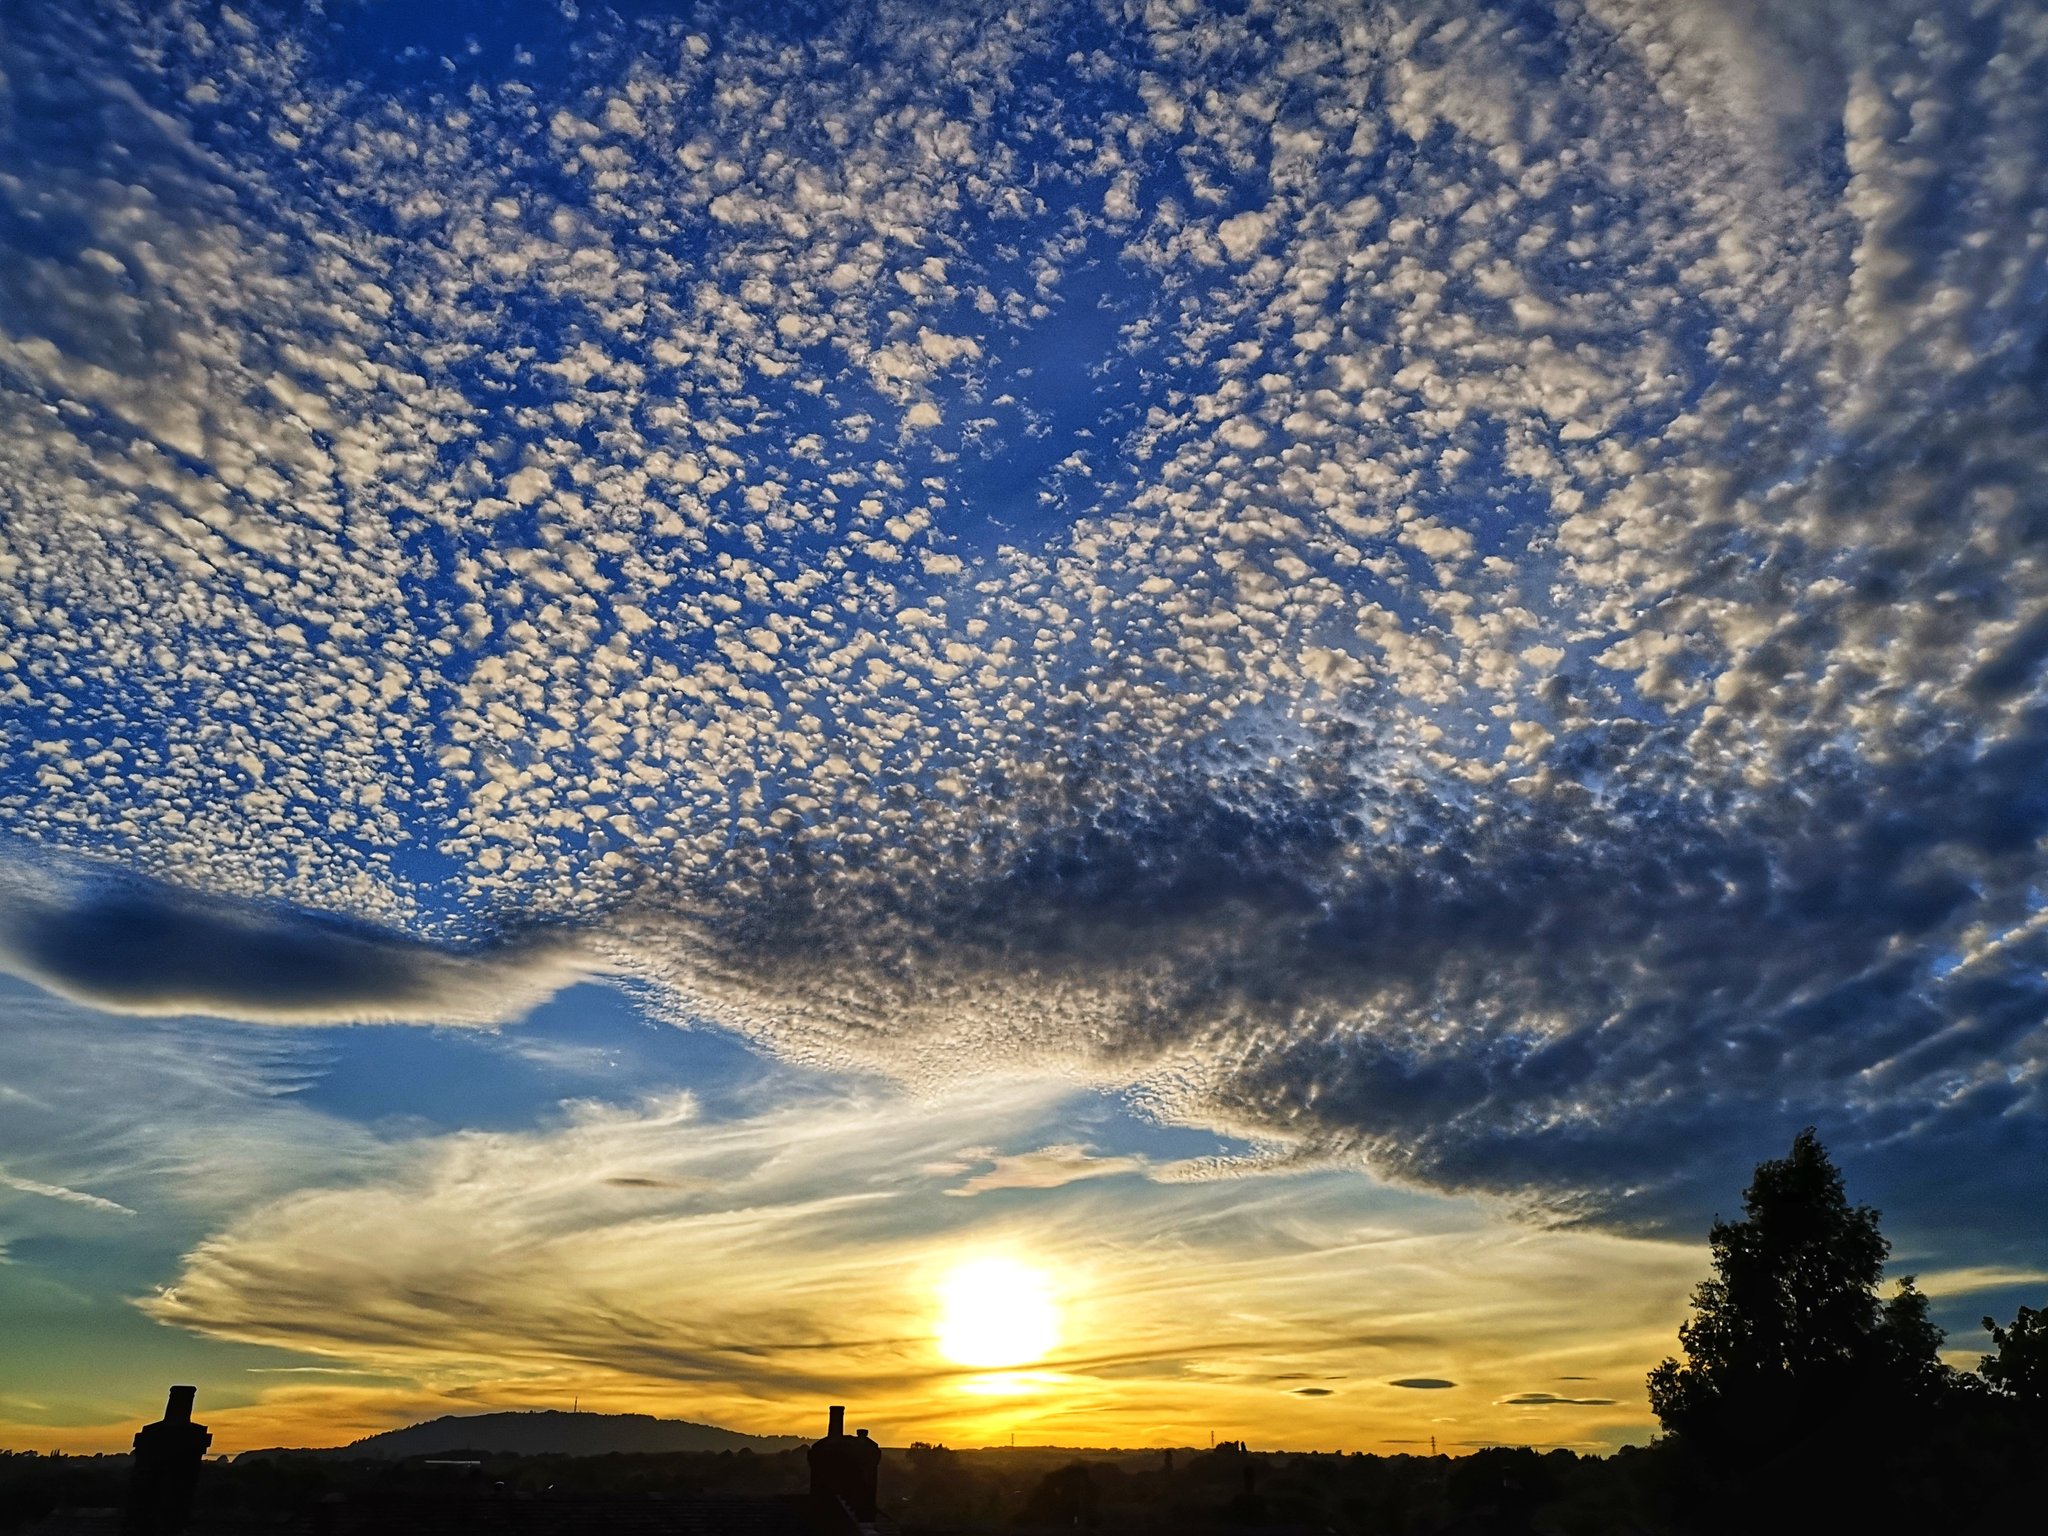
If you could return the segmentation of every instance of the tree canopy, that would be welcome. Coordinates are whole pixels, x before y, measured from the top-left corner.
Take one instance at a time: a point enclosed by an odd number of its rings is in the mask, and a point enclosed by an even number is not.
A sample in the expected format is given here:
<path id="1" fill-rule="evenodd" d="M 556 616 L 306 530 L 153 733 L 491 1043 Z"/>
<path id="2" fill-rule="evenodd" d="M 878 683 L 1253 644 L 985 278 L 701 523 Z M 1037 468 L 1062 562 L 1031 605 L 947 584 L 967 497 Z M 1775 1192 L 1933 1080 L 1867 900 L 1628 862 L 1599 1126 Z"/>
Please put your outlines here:
<path id="1" fill-rule="evenodd" d="M 1881 1300 L 1878 1287 L 1889 1251 L 1875 1208 L 1849 1204 L 1840 1174 L 1810 1127 L 1799 1134 L 1786 1157 L 1760 1163 L 1744 1196 L 1744 1219 L 1714 1222 L 1709 1237 L 1715 1275 L 1695 1289 L 1692 1316 L 1678 1329 L 1686 1361 L 1664 1360 L 1649 1376 L 1650 1403 L 1667 1432 L 1701 1441 L 1747 1441 L 1781 1437 L 1817 1423 L 1929 1400 L 1949 1387 L 1954 1374 L 1938 1360 L 1943 1333 L 1929 1317 L 1926 1299 L 1907 1277 L 1889 1300 Z"/>
<path id="2" fill-rule="evenodd" d="M 2000 1328 L 1992 1317 L 1983 1317 L 1982 1324 L 1991 1336 L 1995 1352 L 1983 1357 L 1977 1370 L 1994 1391 L 2039 1412 L 2048 1413 L 2048 1310 L 2021 1306 L 2012 1324 Z"/>

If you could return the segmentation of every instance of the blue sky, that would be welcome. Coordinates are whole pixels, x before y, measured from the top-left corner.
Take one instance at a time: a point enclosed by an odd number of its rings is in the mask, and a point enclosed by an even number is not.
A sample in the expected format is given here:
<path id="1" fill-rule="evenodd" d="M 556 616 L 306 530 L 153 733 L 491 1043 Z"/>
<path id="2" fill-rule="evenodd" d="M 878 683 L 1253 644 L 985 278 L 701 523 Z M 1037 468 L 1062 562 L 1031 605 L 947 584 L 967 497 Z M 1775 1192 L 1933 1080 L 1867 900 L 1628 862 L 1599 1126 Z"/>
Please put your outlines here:
<path id="1" fill-rule="evenodd" d="M 440 6 L 337 0 L 323 6 L 31 5 L 0 47 L 0 952 L 8 973 L 0 1285 L 44 1322 L 0 1426 L 84 1444 L 173 1360 L 215 1361 L 246 1436 L 569 1394 L 764 1427 L 845 1381 L 899 1425 L 1156 1441 L 1231 1416 L 1307 1445 L 1400 1439 L 1403 1376 L 1460 1380 L 1428 1398 L 1446 1436 L 1605 1445 L 1647 1430 L 1639 1375 L 1670 1342 L 1706 1222 L 1802 1125 L 1816 1124 L 1967 1346 L 1978 1314 L 2037 1295 L 2043 1269 L 2043 754 L 2048 575 L 2040 550 L 2045 21 L 2038 5 L 1582 3 Z M 980 1243 L 1078 1278 L 1063 1366 L 975 1397 L 916 1344 L 930 1276 Z M 719 1327 L 646 1343 L 679 1246 L 727 1252 Z M 1281 1368 L 1204 1353 L 1183 1325 L 1207 1310 L 1301 1356 Z M 1592 1350 L 1576 1404 L 1515 1404 L 1569 1348 Z M 894 1319 L 895 1332 L 820 1334 L 826 1303 Z"/>

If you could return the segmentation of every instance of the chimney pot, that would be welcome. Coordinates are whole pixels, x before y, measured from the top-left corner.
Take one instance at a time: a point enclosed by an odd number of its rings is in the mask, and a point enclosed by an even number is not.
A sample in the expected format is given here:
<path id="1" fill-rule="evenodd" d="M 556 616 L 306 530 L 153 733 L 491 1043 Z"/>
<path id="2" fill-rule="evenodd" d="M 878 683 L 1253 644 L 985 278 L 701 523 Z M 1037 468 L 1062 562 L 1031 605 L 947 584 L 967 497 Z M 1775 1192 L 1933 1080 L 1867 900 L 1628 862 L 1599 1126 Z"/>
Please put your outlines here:
<path id="1" fill-rule="evenodd" d="M 828 1436 L 834 1438 L 841 1437 L 844 1433 L 844 1419 L 845 1409 L 843 1405 L 834 1405 L 829 1408 L 829 1425 Z"/>
<path id="2" fill-rule="evenodd" d="M 169 1389 L 164 1419 L 168 1423 L 191 1423 L 194 1402 L 196 1395 L 196 1387 L 189 1385 L 173 1385 Z"/>

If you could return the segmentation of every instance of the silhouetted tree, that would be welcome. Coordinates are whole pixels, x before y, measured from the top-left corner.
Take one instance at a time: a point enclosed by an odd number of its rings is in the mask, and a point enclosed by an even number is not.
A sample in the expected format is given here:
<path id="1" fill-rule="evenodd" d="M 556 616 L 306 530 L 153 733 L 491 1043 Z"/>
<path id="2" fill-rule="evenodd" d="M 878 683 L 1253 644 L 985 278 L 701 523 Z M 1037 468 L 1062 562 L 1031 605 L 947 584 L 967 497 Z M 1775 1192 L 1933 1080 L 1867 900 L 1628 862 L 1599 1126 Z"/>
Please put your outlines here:
<path id="1" fill-rule="evenodd" d="M 1981 1358 L 1978 1372 L 1996 1393 L 2042 1413 L 2048 1413 L 2048 1310 L 2022 1307 L 2009 1327 L 1999 1327 L 1991 1317 L 1983 1317 L 1982 1324 L 1990 1332 L 1995 1352 Z"/>
<path id="2" fill-rule="evenodd" d="M 1077 1462 L 1047 1473 L 1028 1498 L 1020 1517 L 1023 1524 L 1091 1530 L 1095 1528 L 1098 1497 L 1095 1471 L 1085 1463 Z"/>
<path id="3" fill-rule="evenodd" d="M 1937 1400 L 1954 1376 L 1937 1356 L 1943 1333 L 1928 1317 L 1927 1302 L 1908 1277 L 1888 1303 L 1880 1301 L 1877 1288 L 1889 1249 L 1874 1208 L 1848 1203 L 1842 1180 L 1811 1127 L 1797 1136 L 1787 1157 L 1760 1163 L 1744 1196 L 1744 1220 L 1713 1224 L 1709 1241 L 1716 1275 L 1694 1291 L 1694 1314 L 1679 1330 L 1687 1361 L 1664 1360 L 1649 1376 L 1650 1403 L 1667 1431 L 1699 1443 L 1732 1445 L 1774 1443 L 1850 1417 L 1867 1417 Z"/>
<path id="4" fill-rule="evenodd" d="M 1914 1276 L 1902 1276 L 1893 1295 L 1883 1303 L 1874 1341 L 1877 1349 L 1873 1362 L 1880 1392 L 1895 1405 L 1902 1403 L 1926 1408 L 1940 1406 L 1963 1385 L 1960 1374 L 1943 1362 L 1939 1353 L 1946 1332 L 1931 1320 L 1928 1298 L 1917 1289 Z"/>

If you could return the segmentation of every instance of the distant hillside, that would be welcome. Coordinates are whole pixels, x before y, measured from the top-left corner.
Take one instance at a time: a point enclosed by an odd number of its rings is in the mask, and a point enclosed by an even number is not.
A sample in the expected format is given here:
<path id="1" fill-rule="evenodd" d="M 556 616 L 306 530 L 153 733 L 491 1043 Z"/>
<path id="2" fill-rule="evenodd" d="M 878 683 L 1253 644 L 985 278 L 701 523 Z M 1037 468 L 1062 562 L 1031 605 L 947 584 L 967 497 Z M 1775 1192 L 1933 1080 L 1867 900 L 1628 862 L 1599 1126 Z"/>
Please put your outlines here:
<path id="1" fill-rule="evenodd" d="M 807 1443 L 801 1436 L 755 1436 L 706 1424 L 634 1414 L 571 1413 L 549 1410 L 445 1417 L 374 1435 L 341 1447 L 295 1451 L 282 1448 L 247 1452 L 242 1456 L 256 1458 L 288 1454 L 316 1455 L 336 1459 L 352 1458 L 401 1459 L 459 1451 L 517 1454 L 603 1455 L 613 1453 L 698 1452 L 749 1449 L 759 1452 L 779 1451 Z"/>

